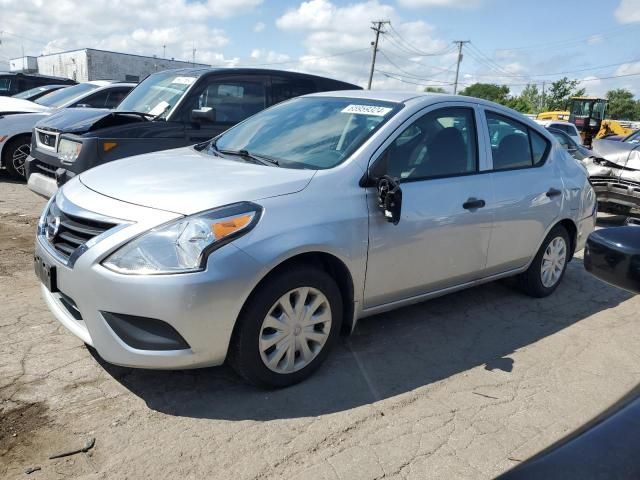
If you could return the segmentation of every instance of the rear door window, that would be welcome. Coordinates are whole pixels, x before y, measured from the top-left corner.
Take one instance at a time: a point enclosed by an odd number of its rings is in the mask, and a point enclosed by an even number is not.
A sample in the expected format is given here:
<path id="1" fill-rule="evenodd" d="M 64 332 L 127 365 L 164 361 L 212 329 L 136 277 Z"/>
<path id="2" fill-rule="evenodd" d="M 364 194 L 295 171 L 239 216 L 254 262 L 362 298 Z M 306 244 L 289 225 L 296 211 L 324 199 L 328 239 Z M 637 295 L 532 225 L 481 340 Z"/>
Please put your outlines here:
<path id="1" fill-rule="evenodd" d="M 211 80 L 197 97 L 192 109 L 200 109 L 204 107 L 210 107 L 215 109 L 216 124 L 233 125 L 266 108 L 266 91 L 265 82 L 246 79 L 230 80 Z"/>
<path id="2" fill-rule="evenodd" d="M 308 79 L 302 78 L 290 78 L 273 76 L 272 79 L 272 103 L 276 104 L 291 98 L 315 92 L 317 88 L 314 82 Z"/>
<path id="3" fill-rule="evenodd" d="M 530 167 L 543 164 L 550 147 L 550 142 L 542 136 L 524 124 L 516 120 L 487 110 L 486 115 L 491 145 L 494 170 L 504 170 Z"/>

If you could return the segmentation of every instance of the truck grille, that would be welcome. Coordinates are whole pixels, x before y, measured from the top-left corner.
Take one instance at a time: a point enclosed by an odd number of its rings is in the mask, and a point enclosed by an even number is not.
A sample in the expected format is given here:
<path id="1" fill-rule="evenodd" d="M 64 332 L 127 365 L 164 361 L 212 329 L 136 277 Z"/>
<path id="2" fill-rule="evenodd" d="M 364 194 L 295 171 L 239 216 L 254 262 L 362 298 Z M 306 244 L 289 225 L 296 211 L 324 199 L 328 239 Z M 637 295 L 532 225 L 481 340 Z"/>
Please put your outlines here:
<path id="1" fill-rule="evenodd" d="M 38 146 L 44 147 L 55 151 L 57 147 L 58 133 L 40 129 L 36 129 L 37 139 Z"/>
<path id="2" fill-rule="evenodd" d="M 44 227 L 44 233 L 47 240 L 63 259 L 68 259 L 79 248 L 95 237 L 116 226 L 116 224 L 96 221 L 92 219 L 83 218 L 67 214 L 61 211 L 54 201 L 49 209 Z"/>

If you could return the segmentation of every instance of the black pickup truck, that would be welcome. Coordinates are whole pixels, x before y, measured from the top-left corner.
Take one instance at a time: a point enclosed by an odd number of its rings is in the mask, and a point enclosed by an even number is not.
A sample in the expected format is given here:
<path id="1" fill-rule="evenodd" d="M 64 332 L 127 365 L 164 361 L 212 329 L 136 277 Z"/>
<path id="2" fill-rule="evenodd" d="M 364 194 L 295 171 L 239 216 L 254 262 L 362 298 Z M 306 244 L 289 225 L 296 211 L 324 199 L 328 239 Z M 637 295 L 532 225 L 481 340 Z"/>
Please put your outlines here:
<path id="1" fill-rule="evenodd" d="M 290 98 L 310 93 L 324 91 L 360 89 L 358 86 L 322 77 L 292 72 L 250 68 L 190 68 L 160 72 L 150 75 L 133 90 L 115 110 L 85 108 L 64 110 L 52 115 L 35 125 L 32 137 L 31 154 L 25 162 L 29 188 L 43 196 L 52 196 L 59 186 L 74 176 L 97 165 L 129 156 L 190 145 L 206 141 L 248 117 L 270 106 Z"/>

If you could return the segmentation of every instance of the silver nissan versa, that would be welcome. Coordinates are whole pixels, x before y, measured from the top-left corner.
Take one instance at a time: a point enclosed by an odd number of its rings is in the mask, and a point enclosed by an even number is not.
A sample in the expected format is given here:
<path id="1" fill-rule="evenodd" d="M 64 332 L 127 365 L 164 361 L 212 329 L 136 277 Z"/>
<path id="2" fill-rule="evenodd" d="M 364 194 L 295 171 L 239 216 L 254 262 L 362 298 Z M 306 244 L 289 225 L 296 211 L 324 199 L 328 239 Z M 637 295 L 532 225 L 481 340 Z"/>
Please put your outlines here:
<path id="1" fill-rule="evenodd" d="M 515 274 L 524 292 L 541 298 L 555 291 L 574 252 L 582 248 L 595 223 L 596 201 L 584 167 L 567 154 L 544 128 L 508 108 L 474 98 L 409 93 L 345 91 L 299 97 L 260 112 L 207 143 L 128 158 L 84 172 L 66 184 L 48 204 L 38 226 L 35 266 L 46 302 L 57 319 L 109 362 L 132 367 L 168 369 L 221 365 L 226 359 L 245 379 L 262 386 L 286 386 L 306 378 L 322 363 L 340 332 L 350 332 L 363 317 Z"/>

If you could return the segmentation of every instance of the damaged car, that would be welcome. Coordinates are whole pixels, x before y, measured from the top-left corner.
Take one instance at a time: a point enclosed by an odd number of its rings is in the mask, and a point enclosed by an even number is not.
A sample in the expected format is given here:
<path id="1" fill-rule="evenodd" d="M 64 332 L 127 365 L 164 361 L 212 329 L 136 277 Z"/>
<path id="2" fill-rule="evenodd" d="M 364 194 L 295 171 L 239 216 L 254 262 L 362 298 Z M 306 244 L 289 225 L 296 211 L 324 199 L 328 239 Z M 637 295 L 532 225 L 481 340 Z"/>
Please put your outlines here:
<path id="1" fill-rule="evenodd" d="M 599 210 L 603 212 L 624 215 L 629 215 L 633 209 L 640 209 L 640 134 L 635 137 L 630 135 L 625 141 L 599 140 L 594 141 L 592 155 L 583 162 L 588 170 L 591 183 L 597 195 Z"/>
<path id="2" fill-rule="evenodd" d="M 140 154 L 191 145 L 208 140 L 248 117 L 270 106 L 293 97 L 314 92 L 361 88 L 354 85 L 322 77 L 292 72 L 245 68 L 186 68 L 159 72 L 149 76 L 112 112 L 91 109 L 60 112 L 40 122 L 34 129 L 34 144 L 27 162 L 28 187 L 36 193 L 49 197 L 63 184 L 76 175 L 97 165 Z M 52 142 L 46 145 L 38 139 L 46 137 Z"/>
<path id="3" fill-rule="evenodd" d="M 32 129 L 37 122 L 52 115 L 58 110 L 79 107 L 114 108 L 134 87 L 134 83 L 115 82 L 109 81 L 93 81 L 82 83 L 49 93 L 33 102 L 27 100 L 9 97 L 0 99 L 0 163 L 12 177 L 19 179 L 25 179 L 25 163 L 32 148 Z M 41 143 L 54 137 L 44 136 L 37 140 Z"/>

